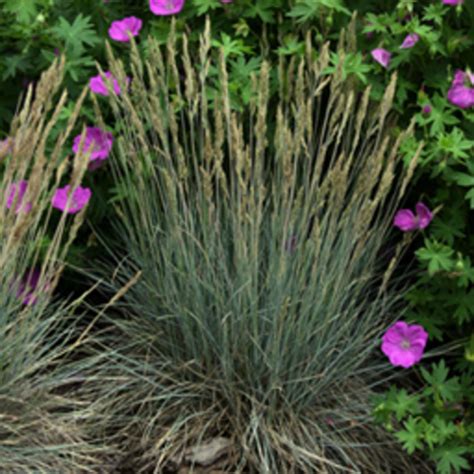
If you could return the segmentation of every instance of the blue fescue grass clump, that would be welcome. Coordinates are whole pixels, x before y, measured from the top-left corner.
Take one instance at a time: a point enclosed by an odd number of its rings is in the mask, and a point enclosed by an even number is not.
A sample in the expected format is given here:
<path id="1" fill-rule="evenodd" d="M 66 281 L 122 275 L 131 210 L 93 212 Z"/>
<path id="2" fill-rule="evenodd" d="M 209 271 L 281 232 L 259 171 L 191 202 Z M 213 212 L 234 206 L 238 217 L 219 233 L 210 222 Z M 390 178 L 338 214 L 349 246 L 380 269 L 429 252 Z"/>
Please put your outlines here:
<path id="1" fill-rule="evenodd" d="M 91 337 L 78 329 L 80 299 L 72 302 L 58 301 L 52 296 L 65 264 L 65 258 L 84 217 L 83 211 L 72 218 L 65 213 L 57 220 L 52 219 L 51 195 L 69 167 L 63 159 L 63 147 L 78 115 L 83 96 L 62 133 L 54 139 L 51 132 L 65 103 L 66 95 L 58 96 L 64 70 L 64 61 L 57 61 L 44 74 L 34 89 L 30 87 L 20 111 L 13 122 L 11 132 L 11 144 L 0 165 L 0 347 L 0 472 L 5 473 L 93 473 L 103 466 L 107 451 L 96 436 L 100 400 L 91 395 L 92 369 L 96 364 L 96 358 L 80 354 L 86 341 L 90 342 Z M 78 185 L 88 164 L 88 157 L 82 154 L 71 160 L 72 168 L 71 184 Z"/>
<path id="2" fill-rule="evenodd" d="M 388 472 L 394 462 L 405 472 L 424 472 L 409 462 L 384 431 L 371 423 L 369 398 L 375 385 L 382 383 L 386 366 L 377 357 L 381 331 L 400 313 L 400 296 L 388 283 L 398 256 L 383 261 L 381 248 L 395 210 L 411 176 L 417 156 L 408 170 L 400 168 L 397 149 L 411 130 L 392 140 L 387 125 L 397 79 L 393 77 L 378 108 L 369 101 L 370 89 L 358 93 L 338 69 L 331 77 L 324 73 L 330 59 L 327 45 L 315 52 L 308 37 L 305 59 L 280 63 L 276 68 L 264 61 L 259 74 L 248 79 L 254 84 L 246 110 L 235 110 L 229 88 L 225 57 L 210 54 L 209 26 L 201 41 L 199 57 L 190 58 L 185 36 L 179 48 L 173 36 L 163 50 L 151 39 L 148 44 L 147 61 L 142 61 L 132 41 L 132 89 L 112 98 L 110 103 L 121 130 L 113 173 L 124 195 L 116 204 L 120 220 L 116 225 L 123 247 L 111 250 L 119 264 L 110 285 L 114 290 L 131 281 L 119 313 L 110 317 L 117 330 L 110 336 L 114 354 L 111 363 L 118 374 L 126 374 L 115 389 L 109 420 L 114 420 L 114 435 L 142 455 L 141 467 L 157 472 L 189 460 L 189 449 L 222 435 L 233 444 L 228 454 L 234 472 Z M 126 76 L 123 64 L 111 58 L 110 71 L 124 83 Z M 350 33 L 346 42 L 343 35 L 339 50 L 352 47 Z"/>

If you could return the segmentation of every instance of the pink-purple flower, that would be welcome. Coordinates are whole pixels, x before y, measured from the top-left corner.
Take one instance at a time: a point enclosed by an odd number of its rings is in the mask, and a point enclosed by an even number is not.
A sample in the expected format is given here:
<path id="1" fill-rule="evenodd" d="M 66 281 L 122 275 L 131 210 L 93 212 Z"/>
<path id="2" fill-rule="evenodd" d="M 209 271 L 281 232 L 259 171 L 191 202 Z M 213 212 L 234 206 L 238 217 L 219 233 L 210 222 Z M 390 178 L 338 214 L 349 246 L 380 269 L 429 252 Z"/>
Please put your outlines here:
<path id="1" fill-rule="evenodd" d="M 76 188 L 71 196 L 71 185 L 66 185 L 65 187 L 57 189 L 52 199 L 52 205 L 53 207 L 69 214 L 74 214 L 78 212 L 86 206 L 90 199 L 92 194 L 91 190 L 88 188 L 79 186 Z M 69 200 L 69 206 L 68 203 L 68 198 Z"/>
<path id="2" fill-rule="evenodd" d="M 17 297 L 22 299 L 22 303 L 25 305 L 33 305 L 37 302 L 38 298 L 38 286 L 40 282 L 41 272 L 37 267 L 26 272 L 25 274 L 21 279 L 18 286 L 16 294 Z M 47 291 L 49 287 L 49 283 L 45 283 L 41 289 L 43 291 Z"/>
<path id="3" fill-rule="evenodd" d="M 464 3 L 464 0 L 442 0 L 442 4 L 449 5 L 460 5 Z"/>
<path id="4" fill-rule="evenodd" d="M 371 51 L 372 58 L 385 68 L 387 68 L 390 62 L 391 58 L 391 53 L 385 49 L 383 48 L 377 48 Z"/>
<path id="5" fill-rule="evenodd" d="M 411 33 L 406 36 L 400 47 L 402 49 L 406 49 L 411 48 L 420 40 L 419 35 L 415 33 Z"/>
<path id="6" fill-rule="evenodd" d="M 405 232 L 413 231 L 419 229 L 423 229 L 427 227 L 433 218 L 433 214 L 427 206 L 421 202 L 416 204 L 416 215 L 409 209 L 402 209 L 397 212 L 394 218 L 393 224 L 401 230 Z"/>
<path id="7" fill-rule="evenodd" d="M 24 197 L 27 191 L 28 183 L 26 180 L 22 180 L 17 183 L 12 183 L 8 190 L 8 196 L 6 206 L 9 210 L 13 205 L 16 201 L 16 207 L 15 212 L 17 215 L 20 211 L 29 212 L 31 209 L 32 205 L 29 201 L 28 203 L 24 202 Z"/>
<path id="8" fill-rule="evenodd" d="M 120 87 L 117 80 L 109 71 L 104 73 L 106 79 L 105 81 L 101 75 L 94 76 L 90 78 L 89 84 L 91 91 L 97 94 L 105 96 L 109 96 L 109 88 L 106 82 L 110 83 L 116 95 L 120 95 L 121 91 Z M 128 78 L 127 77 L 127 85 L 131 79 Z"/>
<path id="9" fill-rule="evenodd" d="M 447 95 L 448 101 L 454 105 L 463 109 L 466 109 L 474 106 L 474 75 L 473 73 L 456 70 L 452 83 Z"/>
<path id="10" fill-rule="evenodd" d="M 97 127 L 86 127 L 86 132 L 82 149 L 84 153 L 90 152 L 90 168 L 97 168 L 108 156 L 111 150 L 113 143 L 113 137 L 112 133 L 103 130 Z M 79 135 L 74 138 L 73 149 L 74 153 L 79 153 L 82 135 Z"/>
<path id="11" fill-rule="evenodd" d="M 391 326 L 385 333 L 382 338 L 382 343 L 381 350 L 389 359 L 390 363 L 395 366 L 400 366 L 404 368 L 409 368 L 421 360 L 428 338 L 428 334 L 421 325 L 412 325 L 399 321 Z"/>
<path id="12" fill-rule="evenodd" d="M 129 33 L 134 37 L 138 35 L 142 27 L 142 20 L 136 17 L 132 16 L 116 21 L 112 22 L 111 26 L 108 31 L 110 38 L 117 41 L 122 42 L 130 42 Z"/>
<path id="13" fill-rule="evenodd" d="M 171 15 L 179 13 L 183 8 L 186 0 L 150 0 L 150 8 L 153 14 L 161 16 Z"/>
<path id="14" fill-rule="evenodd" d="M 432 108 L 431 105 L 427 104 L 422 107 L 422 113 L 426 115 L 430 114 L 432 112 Z"/>

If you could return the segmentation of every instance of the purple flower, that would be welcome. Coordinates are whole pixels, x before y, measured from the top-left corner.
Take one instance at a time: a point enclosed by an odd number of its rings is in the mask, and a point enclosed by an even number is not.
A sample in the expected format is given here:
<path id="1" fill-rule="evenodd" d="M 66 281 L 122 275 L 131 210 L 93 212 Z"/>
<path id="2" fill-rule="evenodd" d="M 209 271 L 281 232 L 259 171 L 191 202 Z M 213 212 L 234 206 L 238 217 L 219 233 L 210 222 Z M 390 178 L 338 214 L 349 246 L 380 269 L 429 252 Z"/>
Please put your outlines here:
<path id="1" fill-rule="evenodd" d="M 397 212 L 394 218 L 393 224 L 401 230 L 405 232 L 413 231 L 417 229 L 423 229 L 427 227 L 431 221 L 433 217 L 432 213 L 426 205 L 420 202 L 416 204 L 416 215 L 409 209 L 402 209 Z"/>
<path id="2" fill-rule="evenodd" d="M 451 85 L 454 86 L 464 85 L 466 77 L 466 73 L 463 71 L 458 69 L 458 70 L 455 71 L 454 77 Z"/>
<path id="3" fill-rule="evenodd" d="M 442 4 L 449 5 L 462 5 L 464 2 L 464 0 L 442 0 Z"/>
<path id="4" fill-rule="evenodd" d="M 90 88 L 92 92 L 105 96 L 109 96 L 109 91 L 108 86 L 100 74 L 99 75 L 91 77 L 89 83 Z M 104 73 L 107 80 L 112 83 L 113 91 L 114 89 L 115 94 L 120 95 L 121 91 L 120 87 L 116 78 L 112 76 L 112 74 L 108 71 Z M 127 84 L 131 81 L 128 77 L 126 80 Z"/>
<path id="5" fill-rule="evenodd" d="M 372 58 L 385 68 L 387 68 L 390 62 L 391 58 L 391 53 L 385 49 L 383 48 L 377 48 L 371 51 Z"/>
<path id="6" fill-rule="evenodd" d="M 406 36 L 403 42 L 400 47 L 402 49 L 406 49 L 411 48 L 420 40 L 419 35 L 415 33 L 411 33 Z"/>
<path id="7" fill-rule="evenodd" d="M 466 109 L 471 108 L 474 104 L 474 90 L 461 86 L 451 87 L 448 92 L 447 97 L 449 101 L 454 105 L 462 109 Z"/>
<path id="8" fill-rule="evenodd" d="M 38 298 L 38 285 L 40 280 L 41 272 L 38 268 L 34 268 L 34 269 L 27 271 L 20 281 L 18 287 L 16 295 L 17 297 L 22 299 L 22 303 L 25 305 L 33 305 L 37 302 Z M 49 283 L 46 283 L 41 290 L 43 291 L 47 291 L 49 287 Z"/>
<path id="9" fill-rule="evenodd" d="M 183 8 L 186 0 L 150 0 L 150 8 L 153 14 L 161 16 L 171 15 L 179 13 Z"/>
<path id="10" fill-rule="evenodd" d="M 456 70 L 452 83 L 447 95 L 448 101 L 454 105 L 464 109 L 466 109 L 474 106 L 474 75 L 473 73 Z"/>
<path id="11" fill-rule="evenodd" d="M 389 358 L 391 365 L 409 368 L 421 360 L 428 338 L 428 334 L 421 325 L 409 325 L 401 320 L 390 327 L 385 333 L 382 338 L 382 342 L 381 351 Z"/>
<path id="12" fill-rule="evenodd" d="M 228 4 L 233 3 L 233 0 L 221 0 L 219 1 L 223 4 Z"/>
<path id="13" fill-rule="evenodd" d="M 68 201 L 68 197 L 70 196 L 71 186 L 67 184 L 65 187 L 57 189 L 52 199 L 52 206 L 64 212 L 65 211 L 69 214 L 74 214 L 78 212 L 87 205 L 91 197 L 92 193 L 90 189 L 79 186 L 76 188 L 69 203 L 69 207 L 67 207 Z"/>
<path id="14" fill-rule="evenodd" d="M 107 158 L 111 150 L 113 143 L 113 135 L 109 132 L 104 131 L 97 127 L 87 127 L 83 147 L 83 152 L 85 153 L 90 151 L 90 167 L 96 168 L 101 162 Z M 79 135 L 74 138 L 73 149 L 74 153 L 78 153 L 81 141 L 81 135 Z M 98 160 L 100 160 L 96 163 L 92 163 Z"/>
<path id="15" fill-rule="evenodd" d="M 9 188 L 8 192 L 8 196 L 6 206 L 9 210 L 16 199 L 16 208 L 15 213 L 18 214 L 22 210 L 26 213 L 30 211 L 33 205 L 29 202 L 24 204 L 24 197 L 27 191 L 28 183 L 26 180 L 22 180 L 18 183 L 12 183 Z"/>
<path id="16" fill-rule="evenodd" d="M 430 114 L 432 111 L 432 109 L 431 105 L 427 104 L 423 106 L 422 111 L 423 114 Z"/>
<path id="17" fill-rule="evenodd" d="M 131 17 L 127 17 L 121 20 L 112 22 L 111 26 L 108 31 L 110 38 L 117 41 L 124 42 L 129 42 L 129 33 L 134 37 L 138 35 L 142 27 L 142 20 L 136 17 L 132 16 Z"/>

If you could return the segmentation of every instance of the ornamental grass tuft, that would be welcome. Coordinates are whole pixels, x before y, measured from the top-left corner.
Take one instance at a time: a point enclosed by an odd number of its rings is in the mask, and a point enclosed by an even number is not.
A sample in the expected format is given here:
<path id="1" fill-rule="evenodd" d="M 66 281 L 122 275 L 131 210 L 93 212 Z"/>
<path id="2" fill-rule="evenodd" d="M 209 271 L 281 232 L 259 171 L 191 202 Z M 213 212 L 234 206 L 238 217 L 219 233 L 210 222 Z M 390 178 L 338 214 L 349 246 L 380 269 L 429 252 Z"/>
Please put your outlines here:
<path id="1" fill-rule="evenodd" d="M 58 94 L 64 71 L 64 61 L 56 61 L 42 76 L 35 88 L 30 86 L 22 106 L 12 124 L 10 146 L 4 151 L 0 165 L 0 434 L 0 472 L 5 473 L 97 473 L 102 466 L 106 449 L 95 438 L 94 424 L 100 411 L 96 397 L 88 396 L 89 386 L 82 375 L 96 363 L 92 357 L 78 357 L 84 342 L 91 338 L 77 328 L 77 308 L 80 301 L 60 302 L 53 294 L 65 264 L 66 255 L 83 221 L 84 211 L 72 217 L 58 213 L 51 207 L 51 198 L 60 181 L 66 179 L 75 187 L 81 180 L 90 158 L 83 154 L 75 156 L 71 162 L 63 159 L 65 144 L 77 118 L 85 94 L 79 100 L 64 130 L 56 136 L 52 131 L 64 107 L 66 94 Z M 28 183 L 16 194 L 7 191 L 14 189 L 14 183 Z"/>
<path id="2" fill-rule="evenodd" d="M 114 57 L 109 47 L 110 70 L 123 86 L 129 71 L 133 77 L 130 88 L 109 100 L 119 130 L 111 172 L 123 194 L 115 203 L 119 217 L 115 227 L 123 246 L 109 249 L 119 264 L 109 284 L 113 292 L 133 280 L 116 312 L 109 317 L 116 330 L 107 336 L 114 351 L 107 375 L 117 374 L 117 384 L 110 395 L 109 430 L 133 461 L 134 472 L 174 472 L 186 465 L 193 470 L 207 463 L 196 454 L 219 440 L 224 468 L 232 472 L 276 473 L 281 472 L 425 472 L 423 466 L 405 455 L 386 431 L 372 423 L 370 397 L 387 376 L 389 366 L 380 356 L 380 338 L 385 328 L 402 314 L 401 296 L 389 281 L 402 247 L 388 255 L 382 247 L 421 150 L 405 168 L 398 156 L 399 145 L 411 134 L 411 128 L 393 139 L 390 110 L 397 83 L 394 75 L 379 106 L 370 102 L 370 88 L 358 92 L 352 80 L 345 80 L 341 69 L 328 76 L 329 45 L 315 51 L 308 35 L 305 58 L 263 63 L 258 74 L 249 78 L 253 86 L 246 108 L 236 107 L 229 89 L 226 58 L 212 50 L 208 23 L 196 57 L 190 57 L 186 35 L 177 40 L 173 34 L 164 48 L 149 38 L 146 59 L 142 59 L 132 38 L 130 70 Z M 339 41 L 340 55 L 354 46 L 350 32 Z"/>

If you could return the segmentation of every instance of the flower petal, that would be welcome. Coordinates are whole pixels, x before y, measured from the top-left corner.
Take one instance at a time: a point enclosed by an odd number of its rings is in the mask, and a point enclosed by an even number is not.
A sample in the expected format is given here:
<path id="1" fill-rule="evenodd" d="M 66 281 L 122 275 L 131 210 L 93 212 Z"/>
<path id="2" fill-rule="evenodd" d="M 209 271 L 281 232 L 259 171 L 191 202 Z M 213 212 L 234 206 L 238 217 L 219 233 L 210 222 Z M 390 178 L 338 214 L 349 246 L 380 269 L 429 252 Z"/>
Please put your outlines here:
<path id="1" fill-rule="evenodd" d="M 462 85 L 453 85 L 449 90 L 447 96 L 449 102 L 458 107 L 462 109 L 466 109 L 474 106 L 474 89 L 469 88 Z"/>
<path id="2" fill-rule="evenodd" d="M 406 36 L 403 42 L 400 47 L 401 49 L 405 49 L 412 48 L 419 40 L 419 35 L 415 33 L 411 33 Z"/>
<path id="3" fill-rule="evenodd" d="M 176 14 L 180 12 L 183 8 L 186 0 L 150 0 L 150 9 L 154 15 L 165 16 Z"/>
<path id="4" fill-rule="evenodd" d="M 71 198 L 69 198 L 71 189 L 71 185 L 66 185 L 65 187 L 57 189 L 52 199 L 52 205 L 53 207 L 69 214 L 75 214 L 85 207 L 91 198 L 92 193 L 90 189 L 79 186 L 76 188 Z M 69 200 L 69 207 L 68 204 L 68 198 Z"/>
<path id="5" fill-rule="evenodd" d="M 420 202 L 416 204 L 416 211 L 418 218 L 418 226 L 421 230 L 425 228 L 429 225 L 433 218 L 433 215 L 431 211 L 424 203 Z"/>
<path id="6" fill-rule="evenodd" d="M 383 48 L 377 48 L 371 51 L 372 58 L 385 68 L 387 68 L 390 62 L 391 58 L 391 53 L 385 49 Z"/>
<path id="7" fill-rule="evenodd" d="M 394 218 L 393 225 L 397 227 L 401 230 L 405 232 L 412 231 L 417 229 L 417 221 L 415 216 L 413 212 L 409 209 L 402 209 L 397 212 Z"/>
<path id="8" fill-rule="evenodd" d="M 112 22 L 111 26 L 108 31 L 110 38 L 120 42 L 130 42 L 129 33 L 134 37 L 138 35 L 142 27 L 142 20 L 136 17 L 132 16 L 131 17 L 127 17 L 117 21 Z"/>

